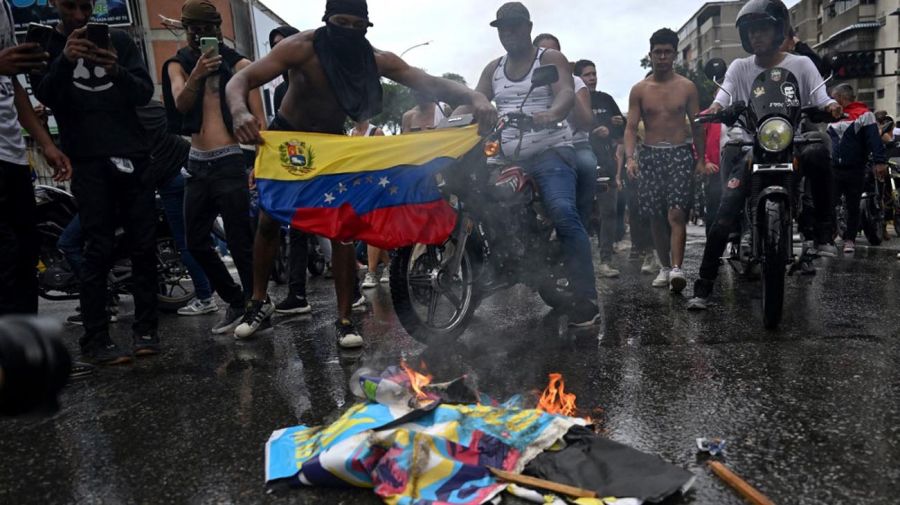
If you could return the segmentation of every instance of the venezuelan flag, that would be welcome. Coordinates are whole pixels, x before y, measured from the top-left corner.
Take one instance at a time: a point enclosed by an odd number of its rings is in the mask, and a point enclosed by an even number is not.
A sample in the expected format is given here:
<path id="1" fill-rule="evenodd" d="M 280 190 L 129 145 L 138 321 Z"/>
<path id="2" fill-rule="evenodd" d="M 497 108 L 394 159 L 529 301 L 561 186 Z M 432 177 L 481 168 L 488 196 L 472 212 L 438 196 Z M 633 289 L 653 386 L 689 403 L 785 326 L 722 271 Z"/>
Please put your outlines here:
<path id="1" fill-rule="evenodd" d="M 477 128 L 473 126 L 397 136 L 357 137 L 312 133 L 267 131 L 262 133 L 265 143 L 258 151 L 255 167 L 261 207 L 276 220 L 307 232 L 339 240 L 362 240 L 374 246 L 391 249 L 418 243 L 439 244 L 445 241 L 455 226 L 456 213 L 443 198 L 437 187 L 434 175 L 460 158 L 479 142 Z"/>

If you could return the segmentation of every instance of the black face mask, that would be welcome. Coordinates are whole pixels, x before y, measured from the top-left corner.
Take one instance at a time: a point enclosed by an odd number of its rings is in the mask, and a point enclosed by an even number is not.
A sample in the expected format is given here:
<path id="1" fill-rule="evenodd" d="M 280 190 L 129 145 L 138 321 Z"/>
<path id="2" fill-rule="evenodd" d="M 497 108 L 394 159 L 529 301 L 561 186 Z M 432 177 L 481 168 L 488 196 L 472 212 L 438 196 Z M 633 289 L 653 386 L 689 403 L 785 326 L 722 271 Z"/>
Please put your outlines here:
<path id="1" fill-rule="evenodd" d="M 334 51 L 342 57 L 353 59 L 357 59 L 368 50 L 369 45 L 366 39 L 367 29 L 357 29 L 342 27 L 329 22 L 326 25 L 330 44 Z"/>

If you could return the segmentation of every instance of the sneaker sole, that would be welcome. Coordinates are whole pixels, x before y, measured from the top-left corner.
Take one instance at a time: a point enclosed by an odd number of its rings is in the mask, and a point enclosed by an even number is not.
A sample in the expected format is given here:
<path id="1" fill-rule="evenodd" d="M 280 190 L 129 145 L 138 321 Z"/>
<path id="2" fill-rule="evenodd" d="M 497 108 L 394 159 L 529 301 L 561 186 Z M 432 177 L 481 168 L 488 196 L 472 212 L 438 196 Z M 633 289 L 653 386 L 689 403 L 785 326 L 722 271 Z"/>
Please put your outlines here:
<path id="1" fill-rule="evenodd" d="M 303 314 L 307 314 L 312 312 L 312 308 L 309 306 L 306 307 L 290 309 L 276 309 L 274 313 L 283 314 L 289 314 L 294 315 Z"/>
<path id="2" fill-rule="evenodd" d="M 708 306 L 704 303 L 694 302 L 689 301 L 687 308 L 688 311 L 695 311 L 693 312 L 703 311 L 707 310 Z"/>
<path id="3" fill-rule="evenodd" d="M 584 328 L 596 325 L 599 321 L 601 317 L 599 312 L 595 317 L 588 321 L 583 322 L 579 323 L 574 323 L 570 322 L 568 326 L 571 328 Z"/>
<path id="4" fill-rule="evenodd" d="M 147 348 L 134 349 L 134 357 L 145 357 L 150 356 L 157 355 L 161 352 L 158 348 L 153 348 L 145 347 Z"/>
<path id="5" fill-rule="evenodd" d="M 217 335 L 225 334 L 230 332 L 234 332 L 236 328 L 240 325 L 240 318 L 238 320 L 226 326 L 211 329 L 211 333 Z"/>
<path id="6" fill-rule="evenodd" d="M 215 313 L 219 311 L 219 308 L 200 311 L 183 312 L 179 310 L 176 315 L 189 317 L 205 315 Z"/>
<path id="7" fill-rule="evenodd" d="M 271 323 L 268 318 L 263 320 L 257 328 L 253 328 L 247 334 L 246 330 L 241 332 L 237 331 L 241 328 L 241 324 L 235 329 L 234 334 L 235 339 L 240 340 L 246 340 L 251 338 L 254 336 L 267 330 L 271 330 L 273 327 Z"/>
<path id="8" fill-rule="evenodd" d="M 660 283 L 654 282 L 650 285 L 655 288 L 664 288 L 669 287 L 669 283 L 668 281 L 664 283 Z"/>
<path id="9" fill-rule="evenodd" d="M 672 292 L 677 293 L 681 293 L 685 289 L 688 281 L 684 278 L 677 277 L 670 280 L 670 284 L 671 284 L 670 288 Z"/>
<path id="10" fill-rule="evenodd" d="M 342 341 L 338 341 L 338 346 L 343 349 L 355 349 L 360 348 L 364 346 L 364 341 L 361 337 L 358 341 L 354 339 L 348 342 Z"/>
<path id="11" fill-rule="evenodd" d="M 129 356 L 124 356 L 113 360 L 103 361 L 95 361 L 91 363 L 97 366 L 113 366 L 129 364 L 133 362 L 133 358 Z"/>

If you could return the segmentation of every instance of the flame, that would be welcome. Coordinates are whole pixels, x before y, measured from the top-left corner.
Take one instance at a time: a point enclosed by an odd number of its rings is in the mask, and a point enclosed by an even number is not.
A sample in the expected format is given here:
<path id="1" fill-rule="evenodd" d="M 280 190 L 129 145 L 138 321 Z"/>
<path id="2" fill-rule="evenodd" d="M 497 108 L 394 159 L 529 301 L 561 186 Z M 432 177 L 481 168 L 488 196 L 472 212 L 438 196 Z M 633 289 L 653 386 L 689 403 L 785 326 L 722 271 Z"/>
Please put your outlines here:
<path id="1" fill-rule="evenodd" d="M 423 391 L 424 387 L 431 383 L 433 379 L 433 375 L 426 375 L 418 372 L 409 367 L 405 361 L 401 362 L 401 367 L 407 375 L 410 381 L 410 385 L 419 400 L 432 399 L 429 395 Z"/>
<path id="2" fill-rule="evenodd" d="M 550 414 L 558 414 L 566 416 L 573 416 L 577 415 L 578 409 L 576 405 L 576 395 L 571 393 L 566 393 L 562 374 L 552 372 L 549 376 L 549 383 L 542 393 L 538 403 L 537 408 Z M 589 416 L 586 420 L 591 423 Z"/>

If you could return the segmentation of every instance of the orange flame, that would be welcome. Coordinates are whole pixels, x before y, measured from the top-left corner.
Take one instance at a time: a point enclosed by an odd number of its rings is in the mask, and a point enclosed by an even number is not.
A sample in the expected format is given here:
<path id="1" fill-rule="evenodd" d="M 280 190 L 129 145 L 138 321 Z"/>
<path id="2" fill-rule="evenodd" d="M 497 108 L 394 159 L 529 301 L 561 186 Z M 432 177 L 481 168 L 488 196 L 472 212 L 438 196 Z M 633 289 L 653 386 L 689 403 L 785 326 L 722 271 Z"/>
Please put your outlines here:
<path id="1" fill-rule="evenodd" d="M 419 373 L 408 366 L 405 361 L 401 362 L 401 367 L 409 378 L 411 387 L 416 394 L 417 398 L 421 400 L 430 399 L 429 395 L 423 391 L 423 388 L 432 382 L 433 376 Z"/>
<path id="2" fill-rule="evenodd" d="M 537 408 L 550 414 L 558 414 L 566 416 L 576 416 L 578 411 L 576 404 L 576 395 L 571 393 L 566 393 L 564 381 L 562 375 L 558 373 L 553 373 L 549 375 L 549 383 L 542 393 L 538 403 Z M 590 418 L 585 418 L 590 422 Z"/>

